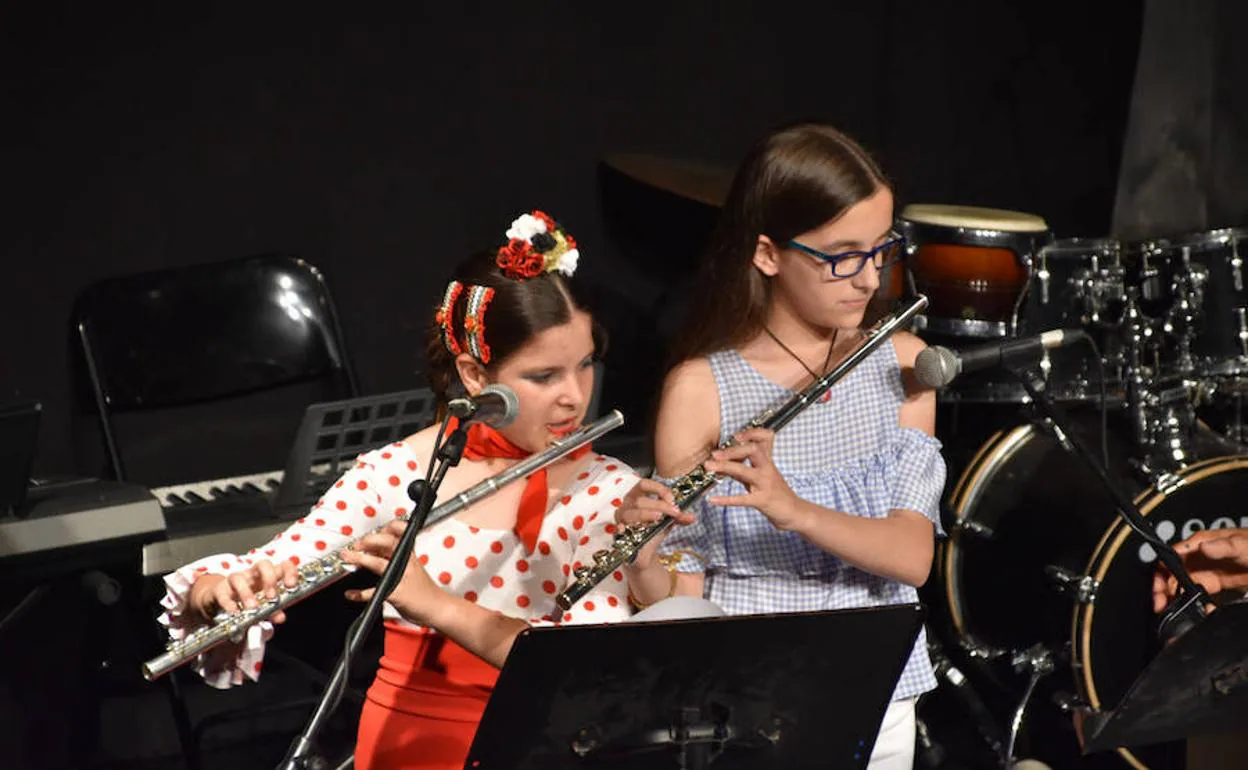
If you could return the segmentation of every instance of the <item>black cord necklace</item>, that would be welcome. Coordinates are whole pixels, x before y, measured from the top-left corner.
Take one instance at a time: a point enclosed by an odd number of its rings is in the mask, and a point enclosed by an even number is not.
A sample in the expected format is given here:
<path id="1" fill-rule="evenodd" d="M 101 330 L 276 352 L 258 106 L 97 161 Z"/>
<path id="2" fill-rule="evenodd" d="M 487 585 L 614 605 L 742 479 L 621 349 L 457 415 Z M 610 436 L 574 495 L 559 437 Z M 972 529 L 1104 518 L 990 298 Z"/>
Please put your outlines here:
<path id="1" fill-rule="evenodd" d="M 812 370 L 805 362 L 805 361 L 779 339 L 769 328 L 765 326 L 764 330 L 771 339 L 783 350 L 800 364 L 810 375 L 814 380 L 818 380 L 823 375 Z M 822 373 L 826 374 L 831 361 L 837 338 L 838 330 L 834 330 L 832 339 L 829 346 L 828 352 L 822 367 Z M 830 396 L 830 391 L 824 393 L 820 401 L 827 401 Z"/>

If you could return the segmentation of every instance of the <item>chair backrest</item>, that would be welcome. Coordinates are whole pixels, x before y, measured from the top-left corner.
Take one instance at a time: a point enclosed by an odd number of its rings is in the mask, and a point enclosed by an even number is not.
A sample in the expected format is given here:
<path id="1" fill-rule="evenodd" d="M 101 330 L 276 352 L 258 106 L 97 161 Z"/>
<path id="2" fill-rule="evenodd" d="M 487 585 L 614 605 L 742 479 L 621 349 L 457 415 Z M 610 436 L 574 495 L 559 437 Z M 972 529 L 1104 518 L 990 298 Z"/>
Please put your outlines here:
<path id="1" fill-rule="evenodd" d="M 178 435 L 211 451 L 213 441 L 228 435 L 245 441 L 273 439 L 272 411 L 291 413 L 280 421 L 290 433 L 281 440 L 288 444 L 309 401 L 356 396 L 358 389 L 329 289 L 320 271 L 300 258 L 279 254 L 257 256 L 106 279 L 87 287 L 78 297 L 73 309 L 72 330 L 79 405 L 97 416 L 111 476 L 128 478 L 123 456 L 143 442 L 150 457 L 164 459 Z M 165 469 L 138 481 L 174 481 L 179 474 L 202 479 L 207 471 Z M 138 428 L 128 436 L 120 423 L 127 418 Z M 225 430 L 237 413 L 248 417 Z M 285 449 L 272 461 L 281 466 Z M 251 404 L 238 413 L 239 401 Z"/>

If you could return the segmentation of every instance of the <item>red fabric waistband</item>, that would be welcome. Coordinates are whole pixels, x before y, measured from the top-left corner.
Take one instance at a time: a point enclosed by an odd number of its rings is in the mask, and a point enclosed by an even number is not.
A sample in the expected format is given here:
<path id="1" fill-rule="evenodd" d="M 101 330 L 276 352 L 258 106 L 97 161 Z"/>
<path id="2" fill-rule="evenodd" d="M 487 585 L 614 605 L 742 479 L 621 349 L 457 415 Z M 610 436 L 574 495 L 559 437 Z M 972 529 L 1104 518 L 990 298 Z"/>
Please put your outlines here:
<path id="1" fill-rule="evenodd" d="M 368 693 L 370 698 L 383 706 L 414 715 L 454 721 L 479 721 L 499 674 L 496 668 L 441 634 L 427 630 L 404 627 L 393 621 L 386 621 L 383 643 L 384 648 L 376 678 Z"/>

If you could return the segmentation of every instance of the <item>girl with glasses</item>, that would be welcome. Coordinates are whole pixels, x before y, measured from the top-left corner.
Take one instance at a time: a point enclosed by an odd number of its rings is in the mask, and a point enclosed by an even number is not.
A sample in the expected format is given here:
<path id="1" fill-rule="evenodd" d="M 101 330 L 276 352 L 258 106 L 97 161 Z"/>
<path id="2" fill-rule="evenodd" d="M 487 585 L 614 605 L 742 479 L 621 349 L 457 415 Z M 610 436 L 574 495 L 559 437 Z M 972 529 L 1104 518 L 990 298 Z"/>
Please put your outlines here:
<path id="1" fill-rule="evenodd" d="M 617 511 L 617 520 L 629 524 L 651 522 L 666 514 L 686 523 L 643 551 L 626 573 L 633 603 L 640 608 L 674 594 L 704 595 L 731 614 L 826 610 L 913 602 L 931 567 L 945 467 L 934 432 L 935 394 L 918 390 L 910 375 L 922 342 L 910 333 L 895 334 L 778 434 L 756 428 L 737 435 L 739 446 L 712 452 L 755 415 L 828 372 L 857 344 L 885 270 L 902 254 L 902 243 L 893 231 L 893 189 L 875 161 L 853 140 L 829 126 L 805 124 L 774 131 L 756 144 L 739 167 L 703 267 L 686 328 L 676 337 L 675 364 L 665 378 L 657 415 L 654 450 L 657 474 L 667 479 L 678 477 L 708 458 L 707 469 L 729 477 L 681 516 L 668 489 L 657 480 L 641 480 Z M 937 684 L 920 634 L 896 687 L 869 765 L 877 770 L 912 767 L 915 732 L 914 699 Z"/>

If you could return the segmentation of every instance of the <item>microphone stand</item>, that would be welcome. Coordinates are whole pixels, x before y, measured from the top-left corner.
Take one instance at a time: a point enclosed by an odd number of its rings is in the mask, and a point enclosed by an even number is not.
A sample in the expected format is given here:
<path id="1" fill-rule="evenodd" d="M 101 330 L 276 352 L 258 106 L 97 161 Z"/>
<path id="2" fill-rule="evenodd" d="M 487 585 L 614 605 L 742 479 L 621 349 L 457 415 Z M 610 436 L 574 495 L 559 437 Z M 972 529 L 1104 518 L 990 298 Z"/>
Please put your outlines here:
<path id="1" fill-rule="evenodd" d="M 1157 633 L 1165 640 L 1176 638 L 1197 624 L 1207 614 L 1205 608 L 1211 601 L 1204 589 L 1194 582 L 1173 547 L 1157 536 L 1132 500 L 1110 477 L 1106 469 L 1072 429 L 1061 410 L 1043 393 L 1036 388 L 1030 373 L 1007 366 L 1006 370 L 1020 382 L 1032 401 L 1055 426 L 1060 443 L 1090 467 L 1111 496 L 1123 520 L 1155 550 L 1160 560 L 1177 580 L 1178 588 L 1175 598 L 1162 614 Z"/>
<path id="2" fill-rule="evenodd" d="M 343 653 L 312 715 L 301 734 L 294 739 L 285 757 L 278 766 L 279 770 L 321 770 L 329 768 L 327 762 L 315 753 L 315 739 L 338 705 L 346 682 L 351 662 L 381 613 L 383 603 L 399 583 L 409 561 L 417 534 L 422 530 L 446 471 L 460 462 L 467 440 L 468 420 L 460 420 L 458 426 L 442 441 L 447 422 L 444 422 L 434 449 L 432 461 L 424 479 L 413 481 L 408 488 L 408 496 L 417 504 L 391 559 L 380 577 L 374 593 L 357 619 L 350 627 Z"/>

